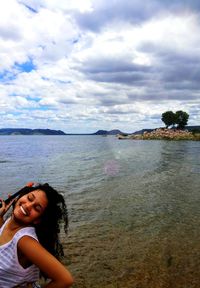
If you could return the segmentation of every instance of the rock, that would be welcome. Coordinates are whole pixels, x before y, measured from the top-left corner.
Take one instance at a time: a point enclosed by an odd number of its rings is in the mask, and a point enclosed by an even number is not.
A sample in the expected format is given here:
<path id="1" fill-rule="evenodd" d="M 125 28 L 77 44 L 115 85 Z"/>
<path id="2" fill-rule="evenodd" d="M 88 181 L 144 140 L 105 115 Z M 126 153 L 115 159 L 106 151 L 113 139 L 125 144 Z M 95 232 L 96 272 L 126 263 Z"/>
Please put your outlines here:
<path id="1" fill-rule="evenodd" d="M 125 139 L 144 140 L 200 140 L 200 139 L 199 135 L 194 135 L 193 133 L 186 130 L 172 129 L 163 128 L 159 128 L 150 132 L 146 131 L 141 135 L 137 134 L 139 135 L 132 135 L 134 134 L 126 136 L 118 134 L 118 139 Z"/>

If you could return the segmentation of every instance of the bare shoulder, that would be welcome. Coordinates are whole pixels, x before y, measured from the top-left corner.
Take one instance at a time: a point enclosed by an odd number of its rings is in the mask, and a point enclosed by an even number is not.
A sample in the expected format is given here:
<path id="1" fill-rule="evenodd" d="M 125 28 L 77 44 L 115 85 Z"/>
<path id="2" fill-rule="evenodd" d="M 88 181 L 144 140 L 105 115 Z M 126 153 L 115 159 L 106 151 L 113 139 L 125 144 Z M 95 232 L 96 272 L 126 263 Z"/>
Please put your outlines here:
<path id="1" fill-rule="evenodd" d="M 23 236 L 18 242 L 18 248 L 21 253 L 32 263 L 34 264 L 42 271 L 51 279 L 54 281 L 62 281 L 67 284 L 66 288 L 67 287 L 71 286 L 73 282 L 73 280 L 72 276 L 65 266 L 64 266 L 51 254 L 36 240 L 33 238 L 29 236 Z"/>

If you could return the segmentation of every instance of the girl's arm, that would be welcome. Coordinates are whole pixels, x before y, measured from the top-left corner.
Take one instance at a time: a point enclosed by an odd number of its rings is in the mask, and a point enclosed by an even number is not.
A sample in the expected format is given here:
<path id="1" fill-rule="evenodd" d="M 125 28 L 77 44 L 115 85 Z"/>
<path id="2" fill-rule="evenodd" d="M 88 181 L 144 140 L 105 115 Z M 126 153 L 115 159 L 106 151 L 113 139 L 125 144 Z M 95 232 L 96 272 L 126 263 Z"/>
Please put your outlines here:
<path id="1" fill-rule="evenodd" d="M 3 216 L 0 215 L 0 228 L 1 228 L 4 222 Z"/>
<path id="2" fill-rule="evenodd" d="M 27 236 L 23 236 L 18 242 L 18 248 L 29 261 L 37 266 L 47 277 L 51 279 L 50 283 L 49 283 L 43 287 L 50 288 L 65 288 L 69 287 L 73 284 L 73 280 L 72 276 L 68 270 L 52 255 L 44 248 L 42 247 L 40 243 L 31 237 Z"/>
<path id="3" fill-rule="evenodd" d="M 4 221 L 4 216 L 9 209 L 13 203 L 14 200 L 13 200 L 8 204 L 6 206 L 5 200 L 4 202 L 1 198 L 0 200 L 1 201 L 0 214 L 0 227 L 3 225 Z"/>
<path id="4" fill-rule="evenodd" d="M 5 202 L 1 199 L 0 198 L 1 203 L 0 212 L 0 226 L 1 228 L 4 222 L 4 215 L 6 212 L 6 206 Z"/>
<path id="5" fill-rule="evenodd" d="M 0 228 L 3 225 L 4 221 L 3 217 L 9 209 L 14 202 L 15 200 L 16 202 L 16 197 L 20 195 L 20 193 L 26 189 L 27 187 L 31 187 L 36 183 L 32 182 L 28 182 L 25 187 L 24 187 L 15 193 L 11 195 L 9 193 L 8 197 L 9 198 L 4 201 L 3 199 L 0 199 Z"/>

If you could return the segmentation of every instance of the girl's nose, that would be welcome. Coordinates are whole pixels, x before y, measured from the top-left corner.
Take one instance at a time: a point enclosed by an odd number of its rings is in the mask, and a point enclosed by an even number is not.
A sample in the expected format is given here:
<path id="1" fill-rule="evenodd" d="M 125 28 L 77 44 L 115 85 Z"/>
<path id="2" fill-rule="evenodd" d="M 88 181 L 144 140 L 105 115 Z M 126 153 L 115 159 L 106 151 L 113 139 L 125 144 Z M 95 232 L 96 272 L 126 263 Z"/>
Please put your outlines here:
<path id="1" fill-rule="evenodd" d="M 33 205 L 32 202 L 28 202 L 28 204 L 27 202 L 25 207 L 29 212 L 30 210 L 31 209 Z"/>

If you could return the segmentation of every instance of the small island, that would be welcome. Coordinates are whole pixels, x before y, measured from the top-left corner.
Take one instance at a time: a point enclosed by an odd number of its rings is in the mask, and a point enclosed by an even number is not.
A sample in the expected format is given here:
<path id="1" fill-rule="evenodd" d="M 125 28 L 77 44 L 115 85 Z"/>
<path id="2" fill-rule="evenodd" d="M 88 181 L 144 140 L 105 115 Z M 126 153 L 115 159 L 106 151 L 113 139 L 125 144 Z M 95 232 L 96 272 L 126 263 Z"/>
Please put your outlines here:
<path id="1" fill-rule="evenodd" d="M 146 131 L 145 131 L 141 134 L 133 134 L 127 135 L 119 134 L 117 135 L 118 139 L 123 140 L 123 139 L 142 140 L 187 140 L 200 141 L 200 131 L 196 133 L 196 131 L 192 132 L 191 132 L 187 130 L 174 129 L 164 128 L 159 128 L 150 132 Z"/>
<path id="2" fill-rule="evenodd" d="M 171 111 L 167 111 L 163 113 L 161 119 L 167 127 L 163 128 L 151 129 L 144 130 L 146 129 L 128 135 L 120 134 L 117 135 L 118 139 L 123 139 L 146 140 L 190 140 L 199 141 L 200 139 L 200 126 L 186 126 L 190 115 L 183 111 L 180 110 L 175 112 L 175 113 Z M 172 126 L 172 128 L 168 127 Z"/>

